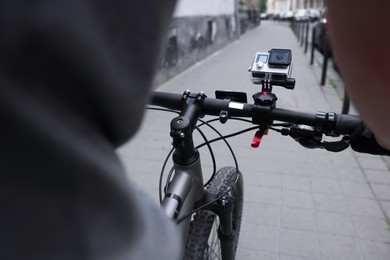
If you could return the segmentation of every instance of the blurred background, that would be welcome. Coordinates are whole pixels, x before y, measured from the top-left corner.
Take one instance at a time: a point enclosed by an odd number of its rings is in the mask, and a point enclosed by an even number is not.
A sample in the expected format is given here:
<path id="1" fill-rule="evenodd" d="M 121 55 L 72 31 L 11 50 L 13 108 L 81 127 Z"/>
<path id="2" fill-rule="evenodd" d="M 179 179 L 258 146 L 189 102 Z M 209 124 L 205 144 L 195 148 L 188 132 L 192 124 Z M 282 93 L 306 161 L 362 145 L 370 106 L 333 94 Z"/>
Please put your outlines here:
<path id="1" fill-rule="evenodd" d="M 155 80 L 155 85 L 160 85 L 181 72 L 218 50 L 237 39 L 251 29 L 260 25 L 262 20 L 278 21 L 282 22 L 301 21 L 309 21 L 317 26 L 321 27 L 321 30 L 317 30 L 318 35 L 316 43 L 320 51 L 323 47 L 321 41 L 323 32 L 324 24 L 326 24 L 326 9 L 322 0 L 199 0 L 195 1 L 189 0 L 179 0 L 171 24 L 167 37 L 167 43 L 166 48 L 162 55 L 158 74 Z"/>

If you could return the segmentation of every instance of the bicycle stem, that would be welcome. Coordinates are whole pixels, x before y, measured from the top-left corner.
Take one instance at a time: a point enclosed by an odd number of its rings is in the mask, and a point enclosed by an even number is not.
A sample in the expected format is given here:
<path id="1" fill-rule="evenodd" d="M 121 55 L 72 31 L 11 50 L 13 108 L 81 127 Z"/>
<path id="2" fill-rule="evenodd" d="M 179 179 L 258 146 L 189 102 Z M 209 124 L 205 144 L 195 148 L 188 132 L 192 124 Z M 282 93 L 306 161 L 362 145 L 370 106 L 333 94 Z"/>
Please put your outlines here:
<path id="1" fill-rule="evenodd" d="M 170 135 L 172 138 L 172 144 L 175 149 L 173 156 L 173 160 L 175 169 L 175 175 L 171 183 L 169 183 L 167 192 L 162 203 L 163 210 L 168 217 L 175 220 L 179 219 L 193 210 L 195 202 L 200 200 L 204 196 L 203 177 L 201 166 L 200 158 L 199 154 L 194 145 L 192 133 L 198 120 L 201 116 L 201 104 L 206 96 L 203 94 L 192 95 L 188 92 L 183 94 L 182 103 L 182 108 L 180 116 L 173 119 L 170 125 Z M 178 224 L 180 231 L 185 242 L 188 231 L 190 218 L 189 218 Z"/>
<path id="2" fill-rule="evenodd" d="M 170 135 L 173 140 L 172 145 L 174 146 L 175 150 L 173 157 L 173 159 L 176 164 L 185 166 L 194 163 L 198 159 L 199 155 L 196 151 L 195 147 L 193 142 L 192 133 L 199 118 L 204 116 L 201 113 L 201 106 L 206 96 L 202 93 L 192 95 L 189 91 L 185 91 L 183 95 L 182 100 L 183 104 L 180 116 L 173 119 L 170 124 L 171 128 Z"/>

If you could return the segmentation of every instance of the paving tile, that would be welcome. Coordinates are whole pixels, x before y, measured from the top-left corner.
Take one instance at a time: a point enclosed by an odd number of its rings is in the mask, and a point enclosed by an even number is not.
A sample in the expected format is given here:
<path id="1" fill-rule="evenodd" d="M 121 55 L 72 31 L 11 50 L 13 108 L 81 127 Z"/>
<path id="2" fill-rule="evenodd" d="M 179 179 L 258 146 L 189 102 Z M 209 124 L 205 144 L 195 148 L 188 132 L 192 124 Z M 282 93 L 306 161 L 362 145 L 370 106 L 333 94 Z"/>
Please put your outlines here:
<path id="1" fill-rule="evenodd" d="M 387 216 L 387 218 L 389 218 L 390 220 L 390 202 L 386 201 L 380 201 L 380 203 Z"/>
<path id="2" fill-rule="evenodd" d="M 342 180 L 346 180 L 350 181 L 366 183 L 367 181 L 365 176 L 363 172 L 360 168 L 352 168 L 348 167 L 338 166 L 338 168 L 334 170 L 336 170 L 338 177 L 338 179 Z"/>
<path id="3" fill-rule="evenodd" d="M 377 157 L 360 158 L 359 161 L 360 166 L 365 169 L 384 170 L 389 170 L 386 163 L 380 156 L 375 156 Z"/>
<path id="4" fill-rule="evenodd" d="M 376 155 L 373 155 L 365 153 L 363 153 L 353 152 L 355 153 L 355 157 L 358 159 L 367 158 L 372 158 L 370 159 L 374 158 L 374 159 L 379 156 Z"/>
<path id="5" fill-rule="evenodd" d="M 280 255 L 280 260 L 312 260 L 317 259 L 319 258 L 314 258 L 298 257 L 294 256 Z"/>
<path id="6" fill-rule="evenodd" d="M 283 174 L 295 175 L 302 176 L 310 176 L 310 170 L 308 166 L 308 164 L 300 162 L 290 162 L 282 165 Z"/>
<path id="7" fill-rule="evenodd" d="M 250 186 L 249 191 L 249 197 L 247 198 L 247 202 L 253 202 L 272 205 L 281 205 L 282 190 L 277 188 L 273 188 L 260 186 Z"/>
<path id="8" fill-rule="evenodd" d="M 390 200 L 390 185 L 382 184 L 371 184 L 371 188 L 372 187 L 377 198 L 383 200 Z"/>
<path id="9" fill-rule="evenodd" d="M 233 148 L 236 154 L 240 169 L 246 166 L 251 167 L 251 168 L 256 170 L 255 175 L 256 176 L 258 176 L 262 174 L 262 172 L 268 173 L 272 173 L 276 172 L 281 173 L 282 169 L 278 169 L 278 167 L 280 168 L 280 162 L 278 165 L 277 160 L 277 154 L 276 154 L 275 158 L 268 159 L 264 159 L 259 155 L 254 157 L 250 156 L 239 156 L 240 154 L 243 155 L 247 155 L 248 153 L 247 149 L 251 149 L 250 147 L 246 147 L 241 149 L 236 149 L 236 147 Z M 276 161 L 275 164 L 269 162 L 272 161 Z"/>
<path id="10" fill-rule="evenodd" d="M 282 185 L 283 189 L 288 189 L 300 191 L 306 191 L 310 192 L 312 190 L 311 185 L 311 180 L 310 178 L 305 176 L 301 176 L 289 175 L 283 174 L 282 177 Z"/>
<path id="11" fill-rule="evenodd" d="M 358 163 L 357 159 L 349 154 L 345 154 L 336 153 L 331 157 L 332 161 L 337 168 L 340 166 L 344 167 L 346 166 L 351 167 L 355 167 L 355 169 L 358 165 Z"/>
<path id="12" fill-rule="evenodd" d="M 154 176 L 156 181 L 155 183 L 158 183 L 159 174 L 161 171 L 161 165 L 162 167 L 161 161 L 150 161 L 146 158 L 142 158 L 142 159 L 139 158 L 135 160 L 130 162 L 125 160 L 124 165 L 127 170 L 128 174 L 134 178 L 137 178 L 140 172 L 150 175 Z"/>
<path id="13" fill-rule="evenodd" d="M 282 205 L 285 207 L 301 208 L 308 209 L 314 209 L 313 194 L 310 192 L 297 191 L 284 189 L 282 193 Z"/>
<path id="14" fill-rule="evenodd" d="M 348 202 L 345 196 L 341 195 L 321 194 L 314 194 L 315 208 L 318 210 L 334 212 L 341 213 L 349 213 L 349 209 Z"/>
<path id="15" fill-rule="evenodd" d="M 380 218 L 385 218 L 385 217 L 380 207 L 379 202 L 375 199 L 367 199 L 361 198 L 349 197 L 347 198 L 350 210 L 352 215 L 359 216 L 373 217 Z"/>
<path id="16" fill-rule="evenodd" d="M 352 219 L 355 231 L 356 231 L 358 237 L 362 239 L 369 240 L 371 240 L 381 242 L 385 242 L 390 243 L 390 228 L 386 221 L 381 219 L 365 217 L 361 217 L 353 216 Z"/>
<path id="17" fill-rule="evenodd" d="M 377 170 L 372 170 L 368 169 L 364 171 L 367 178 L 370 183 L 386 184 L 390 184 L 390 173 L 389 171 Z"/>
<path id="18" fill-rule="evenodd" d="M 309 166 L 310 176 L 318 178 L 325 178 L 338 179 L 338 174 L 333 165 L 329 164 L 310 164 L 309 163 L 308 168 Z"/>
<path id="19" fill-rule="evenodd" d="M 312 188 L 313 192 L 317 193 L 336 194 L 343 194 L 343 190 L 340 181 L 336 179 L 316 178 L 313 178 L 311 179 L 312 183 Z"/>
<path id="20" fill-rule="evenodd" d="M 316 211 L 316 216 L 318 228 L 318 231 L 321 232 L 338 235 L 353 236 L 354 236 L 354 231 L 351 219 L 349 215 L 342 214 L 338 213 L 320 211 Z"/>
<path id="21" fill-rule="evenodd" d="M 390 259 L 390 243 L 372 241 L 366 240 L 359 240 L 358 242 L 360 249 L 360 250 L 365 258 L 365 259 L 370 260 L 386 260 Z"/>
<path id="22" fill-rule="evenodd" d="M 282 150 L 280 153 L 281 155 L 282 160 L 284 163 L 288 163 L 290 162 L 295 163 L 299 162 L 306 163 L 308 162 L 308 159 L 306 155 L 305 157 L 305 153 L 301 153 L 287 152 Z M 293 140 L 291 140 L 291 142 L 296 148 L 296 144 L 299 144 Z"/>
<path id="23" fill-rule="evenodd" d="M 354 238 L 327 234 L 319 234 L 320 258 L 322 260 L 363 260 L 361 253 L 359 251 L 357 243 Z"/>
<path id="24" fill-rule="evenodd" d="M 280 253 L 293 256 L 304 257 L 310 258 L 317 259 L 319 258 L 318 245 L 318 239 L 317 234 L 313 232 L 297 230 L 281 228 L 280 233 Z"/>
<path id="25" fill-rule="evenodd" d="M 388 156 L 382 156 L 383 161 L 384 160 L 390 170 L 390 157 Z"/>
<path id="26" fill-rule="evenodd" d="M 236 259 L 239 260 L 260 260 L 258 259 L 265 260 L 279 260 L 279 256 L 276 254 L 271 254 L 262 252 L 258 250 L 254 250 L 243 248 L 239 248 L 236 254 Z"/>
<path id="27" fill-rule="evenodd" d="M 341 182 L 343 189 L 345 195 L 348 196 L 364 198 L 372 198 L 374 197 L 367 183 L 360 183 L 349 181 L 342 180 Z"/>
<path id="28" fill-rule="evenodd" d="M 245 216 L 245 220 L 249 223 L 260 225 L 275 226 L 279 226 L 281 210 L 279 206 L 268 205 L 256 203 L 248 203 L 246 212 Z"/>
<path id="29" fill-rule="evenodd" d="M 295 229 L 299 229 L 311 231 L 316 231 L 316 221 L 315 214 L 314 210 L 310 209 L 303 209 L 295 208 L 283 207 L 282 210 L 281 221 L 280 225 L 282 227 Z"/>
<path id="30" fill-rule="evenodd" d="M 278 244 L 279 246 L 278 237 L 278 228 L 274 227 L 264 226 L 247 223 L 242 226 L 239 243 L 240 247 L 246 249 L 258 250 L 267 253 L 278 254 Z"/>
<path id="31" fill-rule="evenodd" d="M 257 183 L 261 186 L 276 188 L 278 188 L 282 187 L 282 176 L 281 174 L 269 173 L 258 173 L 260 174 L 256 174 L 255 178 L 257 179 Z"/>

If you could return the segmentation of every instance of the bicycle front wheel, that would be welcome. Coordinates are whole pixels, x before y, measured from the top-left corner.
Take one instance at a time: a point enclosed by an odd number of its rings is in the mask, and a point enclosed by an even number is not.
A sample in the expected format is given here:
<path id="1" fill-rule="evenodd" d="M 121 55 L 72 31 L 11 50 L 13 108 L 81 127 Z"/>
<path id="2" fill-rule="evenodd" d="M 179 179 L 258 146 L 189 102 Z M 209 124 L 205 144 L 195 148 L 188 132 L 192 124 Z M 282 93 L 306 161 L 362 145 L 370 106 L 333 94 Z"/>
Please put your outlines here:
<path id="1" fill-rule="evenodd" d="M 214 212 L 207 210 L 199 210 L 194 216 L 191 222 L 186 247 L 184 257 L 187 260 L 222 259 L 221 254 L 220 242 L 218 236 L 219 219 Z M 233 230 L 234 234 L 233 253 L 232 259 L 235 257 L 238 241 L 241 223 L 243 203 L 243 181 L 241 173 L 237 171 L 235 167 L 225 167 L 218 171 L 213 179 L 206 188 L 207 191 L 217 195 L 227 190 L 231 185 L 235 183 L 231 191 L 234 199 L 233 218 Z"/>

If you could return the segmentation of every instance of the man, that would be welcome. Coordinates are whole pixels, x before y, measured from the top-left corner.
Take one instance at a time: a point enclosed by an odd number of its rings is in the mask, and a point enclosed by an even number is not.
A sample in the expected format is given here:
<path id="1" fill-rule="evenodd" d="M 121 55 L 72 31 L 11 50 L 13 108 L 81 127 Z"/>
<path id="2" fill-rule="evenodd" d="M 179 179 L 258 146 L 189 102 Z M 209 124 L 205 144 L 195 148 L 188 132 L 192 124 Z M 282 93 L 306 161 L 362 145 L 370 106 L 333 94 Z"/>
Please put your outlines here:
<path id="1" fill-rule="evenodd" d="M 142 117 L 142 112 L 152 81 L 159 54 L 175 3 L 170 0 L 117 1 L 109 2 L 101 0 L 93 1 L 68 0 L 46 1 L 16 1 L 0 1 L 0 115 L 1 119 L 0 136 L 0 259 L 111 259 L 178 259 L 180 250 L 180 240 L 174 225 L 144 193 L 128 180 L 114 149 L 129 139 L 136 130 Z"/>
<path id="2" fill-rule="evenodd" d="M 349 1 L 327 0 L 326 4 L 328 8 L 328 15 L 331 31 L 331 37 L 333 49 L 350 97 L 360 114 L 362 118 L 374 134 L 377 141 L 381 147 L 375 146 L 375 142 L 371 142 L 373 138 L 368 138 L 366 134 L 361 135 L 360 132 L 351 137 L 351 144 L 354 150 L 376 154 L 385 154 L 390 155 L 390 122 L 389 118 L 390 104 L 390 89 L 389 85 L 390 67 L 390 53 L 388 49 L 390 45 L 388 11 L 390 8 L 390 2 L 386 1 L 372 1 L 368 2 L 363 0 Z"/>

